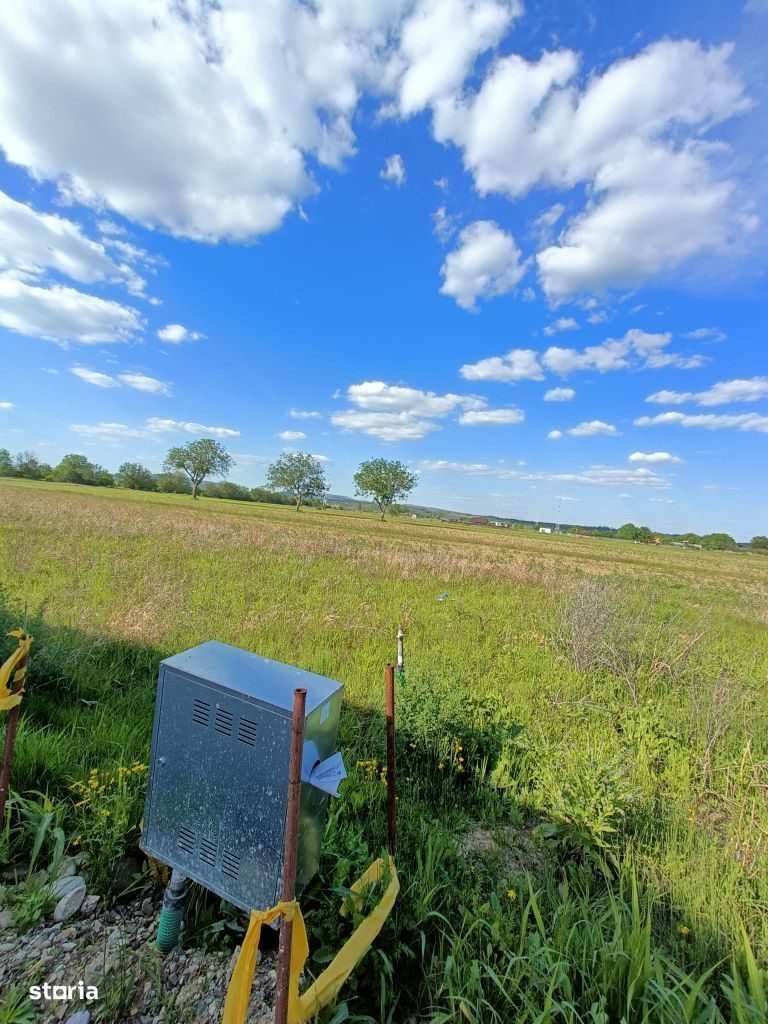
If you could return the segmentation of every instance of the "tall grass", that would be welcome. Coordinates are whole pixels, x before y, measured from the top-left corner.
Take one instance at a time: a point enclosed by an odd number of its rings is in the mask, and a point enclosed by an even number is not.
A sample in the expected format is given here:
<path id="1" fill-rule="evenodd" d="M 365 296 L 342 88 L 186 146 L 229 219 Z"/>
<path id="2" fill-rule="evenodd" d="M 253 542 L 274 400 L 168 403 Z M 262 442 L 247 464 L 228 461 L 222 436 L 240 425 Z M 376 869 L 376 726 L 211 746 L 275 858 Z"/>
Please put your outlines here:
<path id="1" fill-rule="evenodd" d="M 16 791 L 44 790 L 66 806 L 65 826 L 71 839 L 79 825 L 72 782 L 147 758 L 158 660 L 163 656 L 213 637 L 340 679 L 347 689 L 339 743 L 352 770 L 330 817 L 320 875 L 303 897 L 317 972 L 345 935 L 335 890 L 347 885 L 384 844 L 382 678 L 398 622 L 407 627 L 408 681 L 398 694 L 400 899 L 381 939 L 345 989 L 335 1020 L 644 1022 L 763 1021 L 768 953 L 768 742 L 768 654 L 763 607 L 768 571 L 762 559 L 401 521 L 379 524 L 371 516 L 291 510 L 153 495 L 87 492 L 74 487 L 1 483 L 0 488 L 0 626 L 16 624 L 26 606 L 35 643 L 13 777 Z M 23 856 L 23 837 L 14 833 L 3 840 L 6 858 Z M 211 906 L 198 901 L 207 937 L 228 933 L 212 926 Z M 122 844 L 126 854 L 136 845 L 132 821 Z M 114 834 L 102 855 L 115 857 Z"/>

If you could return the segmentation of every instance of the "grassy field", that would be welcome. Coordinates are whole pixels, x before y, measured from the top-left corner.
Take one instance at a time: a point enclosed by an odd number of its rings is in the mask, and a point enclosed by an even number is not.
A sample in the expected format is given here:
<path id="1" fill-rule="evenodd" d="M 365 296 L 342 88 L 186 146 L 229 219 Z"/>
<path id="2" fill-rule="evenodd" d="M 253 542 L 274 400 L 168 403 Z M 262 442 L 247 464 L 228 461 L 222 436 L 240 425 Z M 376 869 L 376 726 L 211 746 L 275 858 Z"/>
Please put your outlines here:
<path id="1" fill-rule="evenodd" d="M 30 482 L 0 481 L 0 626 L 17 626 L 26 608 L 36 638 L 12 782 L 17 792 L 47 791 L 66 835 L 84 850 L 92 877 L 116 897 L 114 862 L 136 847 L 143 778 L 151 730 L 157 663 L 162 657 L 213 637 L 341 680 L 346 688 L 340 743 L 351 775 L 330 817 L 321 874 L 302 900 L 317 972 L 344 935 L 332 887 L 349 884 L 384 843 L 383 667 L 393 657 L 397 624 L 407 629 L 408 681 L 398 694 L 401 899 L 383 934 L 346 989 L 334 1020 L 593 1022 L 763 1021 L 766 1014 L 768 939 L 768 559 L 408 520 L 381 522 L 366 514 L 308 510 Z M 187 930 L 197 942 L 236 941 L 231 915 L 198 896 Z M 16 818 L 0 847 L 4 860 L 27 856 L 30 834 Z M 105 792 L 82 803 L 70 787 L 94 769 L 109 773 Z M 107 798 L 120 813 L 98 818 Z"/>

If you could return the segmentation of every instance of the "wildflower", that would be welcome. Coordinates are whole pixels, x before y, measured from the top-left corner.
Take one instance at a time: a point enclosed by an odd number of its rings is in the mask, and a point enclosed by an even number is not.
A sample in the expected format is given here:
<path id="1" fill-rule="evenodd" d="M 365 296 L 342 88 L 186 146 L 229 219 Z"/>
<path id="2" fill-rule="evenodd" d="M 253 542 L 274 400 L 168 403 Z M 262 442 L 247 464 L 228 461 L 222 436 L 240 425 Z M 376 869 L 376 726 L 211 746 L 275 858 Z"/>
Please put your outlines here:
<path id="1" fill-rule="evenodd" d="M 459 772 L 463 772 L 464 770 L 464 766 L 460 764 L 458 766 L 457 764 L 456 771 Z"/>
<path id="2" fill-rule="evenodd" d="M 696 815 L 695 808 L 690 808 L 688 820 L 690 824 L 695 824 L 696 820 Z"/>
<path id="3" fill-rule="evenodd" d="M 690 930 L 686 925 L 682 925 L 679 930 L 681 935 L 685 937 L 685 936 L 689 935 L 690 931 Z"/>
<path id="4" fill-rule="evenodd" d="M 409 745 L 410 749 L 415 750 L 416 748 L 416 744 L 412 742 Z"/>
<path id="5" fill-rule="evenodd" d="M 507 896 L 510 900 L 511 901 L 515 901 L 517 897 L 517 893 L 515 889 L 513 888 L 509 890 L 508 889 Z"/>
<path id="6" fill-rule="evenodd" d="M 443 770 L 445 766 L 443 762 L 440 762 L 438 765 L 438 769 L 441 770 Z"/>
<path id="7" fill-rule="evenodd" d="M 74 837 L 71 843 L 72 846 L 79 846 L 81 841 L 81 837 L 79 835 L 75 837 Z"/>

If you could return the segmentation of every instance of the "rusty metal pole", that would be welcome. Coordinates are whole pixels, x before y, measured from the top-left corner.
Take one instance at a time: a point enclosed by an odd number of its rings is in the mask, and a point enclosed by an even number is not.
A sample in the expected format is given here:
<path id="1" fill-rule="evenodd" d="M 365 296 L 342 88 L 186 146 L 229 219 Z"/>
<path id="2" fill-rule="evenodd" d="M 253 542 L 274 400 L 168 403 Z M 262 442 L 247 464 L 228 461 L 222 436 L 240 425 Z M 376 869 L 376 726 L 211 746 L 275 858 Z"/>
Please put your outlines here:
<path id="1" fill-rule="evenodd" d="M 20 704 L 10 709 L 7 725 L 2 765 L 0 769 L 0 833 L 3 829 L 6 803 L 9 790 L 10 772 L 20 713 Z M 23 670 L 27 663 L 26 655 L 18 662 L 14 671 L 14 687 L 12 692 L 16 694 L 20 691 L 24 684 L 23 672 L 18 684 L 16 680 L 20 670 Z"/>
<path id="2" fill-rule="evenodd" d="M 395 778 L 395 703 L 394 694 L 395 672 L 393 664 L 387 663 L 385 675 L 386 703 L 387 772 L 387 831 L 388 847 L 390 854 L 394 857 L 396 838 L 396 807 Z"/>
<path id="3" fill-rule="evenodd" d="M 306 688 L 296 688 L 294 692 L 289 768 L 288 796 L 284 838 L 283 863 L 282 900 L 288 902 L 294 900 L 295 892 L 302 761 L 305 718 Z M 275 1024 L 286 1024 L 287 1020 L 293 921 L 283 918 L 280 928 L 275 1005 Z"/>

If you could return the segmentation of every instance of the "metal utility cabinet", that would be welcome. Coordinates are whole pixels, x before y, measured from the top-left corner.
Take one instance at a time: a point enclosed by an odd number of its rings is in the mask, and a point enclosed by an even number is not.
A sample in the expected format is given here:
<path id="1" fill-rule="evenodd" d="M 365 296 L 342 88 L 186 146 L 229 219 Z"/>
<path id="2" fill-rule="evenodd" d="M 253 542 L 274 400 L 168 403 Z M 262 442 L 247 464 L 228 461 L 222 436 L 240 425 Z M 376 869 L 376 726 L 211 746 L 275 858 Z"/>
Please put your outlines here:
<path id="1" fill-rule="evenodd" d="M 335 681 L 213 640 L 163 661 L 160 665 L 142 843 L 143 850 L 244 910 L 269 908 L 278 901 L 281 888 L 293 695 L 294 687 L 307 689 L 302 778 L 306 781 L 315 765 L 334 754 L 343 686 Z M 297 894 L 317 872 L 325 825 L 328 796 L 303 780 L 301 790 L 297 877 Z"/>

